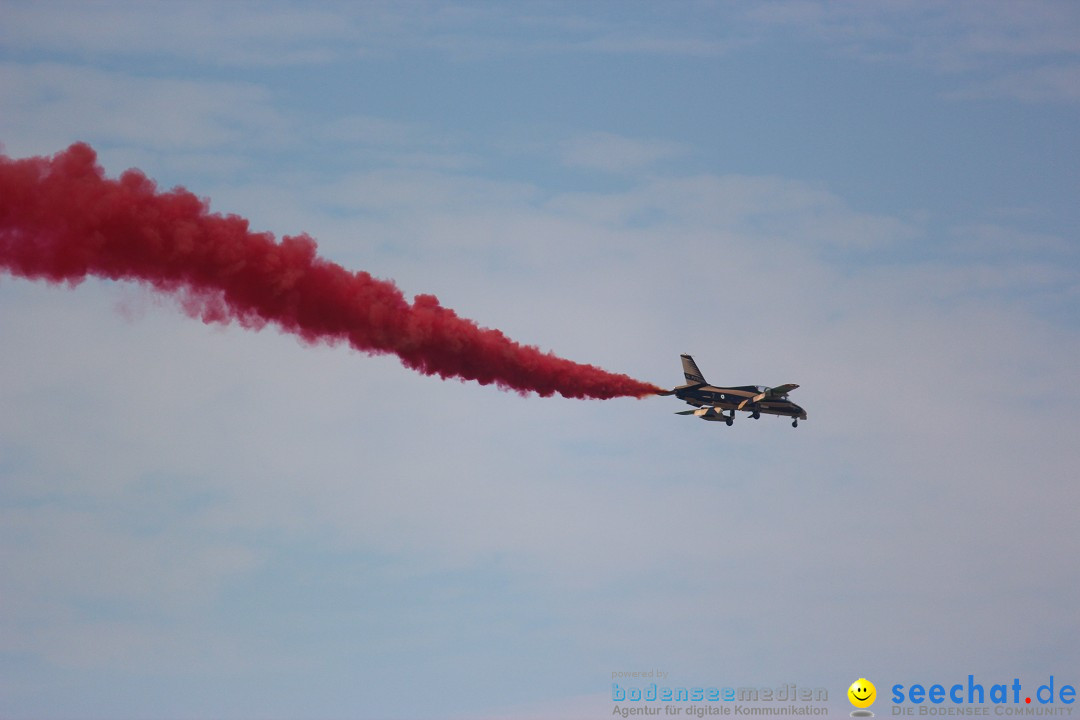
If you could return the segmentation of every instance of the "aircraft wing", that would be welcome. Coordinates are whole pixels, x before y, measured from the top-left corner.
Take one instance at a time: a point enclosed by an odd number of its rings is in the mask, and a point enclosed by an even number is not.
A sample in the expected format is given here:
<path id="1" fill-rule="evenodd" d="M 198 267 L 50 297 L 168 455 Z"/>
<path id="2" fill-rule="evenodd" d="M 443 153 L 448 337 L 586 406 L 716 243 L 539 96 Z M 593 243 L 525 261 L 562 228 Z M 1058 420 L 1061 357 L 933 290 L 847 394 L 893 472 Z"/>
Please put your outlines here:
<path id="1" fill-rule="evenodd" d="M 771 389 L 771 394 L 780 397 L 787 395 L 791 391 L 798 388 L 799 384 L 786 384 Z"/>

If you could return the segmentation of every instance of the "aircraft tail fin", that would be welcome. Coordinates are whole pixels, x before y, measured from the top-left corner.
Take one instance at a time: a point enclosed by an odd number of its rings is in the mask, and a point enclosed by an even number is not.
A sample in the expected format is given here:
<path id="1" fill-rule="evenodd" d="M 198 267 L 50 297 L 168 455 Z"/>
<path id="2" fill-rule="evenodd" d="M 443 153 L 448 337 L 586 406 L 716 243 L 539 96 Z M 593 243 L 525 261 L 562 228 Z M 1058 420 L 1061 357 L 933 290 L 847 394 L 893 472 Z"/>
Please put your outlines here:
<path id="1" fill-rule="evenodd" d="M 691 356 L 687 354 L 681 354 L 681 360 L 685 379 L 688 384 L 707 384 L 700 370 Z"/>

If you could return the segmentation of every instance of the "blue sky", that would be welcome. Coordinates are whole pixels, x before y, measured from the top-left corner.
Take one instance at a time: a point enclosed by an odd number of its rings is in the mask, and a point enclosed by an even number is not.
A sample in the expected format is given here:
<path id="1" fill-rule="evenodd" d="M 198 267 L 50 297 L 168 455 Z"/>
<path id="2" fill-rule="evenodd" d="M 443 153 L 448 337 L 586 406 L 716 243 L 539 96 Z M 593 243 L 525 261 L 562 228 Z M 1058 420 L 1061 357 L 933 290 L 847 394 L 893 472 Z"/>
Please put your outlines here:
<path id="1" fill-rule="evenodd" d="M 0 4 L 0 142 L 9 156 L 55 153 L 76 140 L 91 142 L 110 175 L 135 165 L 166 188 L 178 184 L 278 235 L 309 232 L 329 259 L 397 282 L 407 294 L 433 293 L 463 316 L 559 354 L 667 386 L 682 382 L 677 354 L 690 351 L 714 384 L 801 384 L 794 397 L 810 414 L 796 431 L 777 419 L 737 420 L 732 429 L 677 416 L 673 398 L 587 402 L 529 397 L 416 375 L 392 359 L 302 343 L 275 331 L 205 326 L 141 287 L 90 280 L 71 290 L 0 276 L 0 715 L 15 718 L 460 718 L 609 717 L 612 671 L 664 668 L 678 685 L 828 686 L 836 715 L 848 712 L 843 692 L 859 676 L 883 685 L 966 679 L 1080 682 L 1077 460 L 1080 139 L 1080 10 L 1070 2 L 886 3 L 4 3 Z"/>

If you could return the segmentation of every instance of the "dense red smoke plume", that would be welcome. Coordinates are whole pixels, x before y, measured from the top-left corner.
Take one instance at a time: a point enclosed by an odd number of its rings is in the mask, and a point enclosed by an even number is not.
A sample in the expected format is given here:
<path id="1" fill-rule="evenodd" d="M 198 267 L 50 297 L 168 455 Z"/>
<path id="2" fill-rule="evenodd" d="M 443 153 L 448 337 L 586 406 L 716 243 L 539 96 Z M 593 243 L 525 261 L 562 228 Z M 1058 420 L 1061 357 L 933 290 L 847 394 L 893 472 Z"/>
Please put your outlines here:
<path id="1" fill-rule="evenodd" d="M 315 243 L 308 235 L 285 236 L 279 244 L 271 233 L 250 231 L 246 218 L 210 213 L 206 203 L 182 188 L 158 193 L 155 183 L 134 169 L 115 179 L 106 178 L 92 148 L 80 142 L 51 158 L 12 159 L 0 154 L 0 267 L 15 276 L 76 284 L 88 276 L 140 282 L 180 298 L 185 311 L 207 322 L 237 322 L 250 329 L 272 323 L 310 342 L 346 342 L 366 353 L 394 353 L 412 370 L 549 396 L 555 393 L 571 398 L 604 398 L 651 395 L 660 388 L 589 365 L 576 363 L 515 342 L 496 329 L 485 329 L 441 306 L 433 295 L 417 295 L 411 305 L 395 285 L 361 271 L 353 272 L 317 256 Z"/>

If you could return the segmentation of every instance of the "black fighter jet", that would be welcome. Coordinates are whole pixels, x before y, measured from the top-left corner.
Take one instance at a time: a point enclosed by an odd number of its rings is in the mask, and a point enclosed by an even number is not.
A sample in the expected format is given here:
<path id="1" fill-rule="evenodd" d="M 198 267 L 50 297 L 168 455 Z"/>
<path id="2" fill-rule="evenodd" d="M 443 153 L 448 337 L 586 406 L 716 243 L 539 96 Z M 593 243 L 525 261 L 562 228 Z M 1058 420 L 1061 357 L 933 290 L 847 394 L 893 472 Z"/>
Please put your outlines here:
<path id="1" fill-rule="evenodd" d="M 777 387 L 749 386 L 721 387 L 709 385 L 691 356 L 684 353 L 681 357 L 686 384 L 660 394 L 674 395 L 696 408 L 675 413 L 681 415 L 693 415 L 707 421 L 722 421 L 731 427 L 737 410 L 749 413 L 751 418 L 758 419 L 763 414 L 792 417 L 792 427 L 797 427 L 799 419 L 807 419 L 807 413 L 803 408 L 787 399 L 788 393 L 800 386 L 788 383 Z M 731 411 L 726 416 L 723 411 Z"/>

